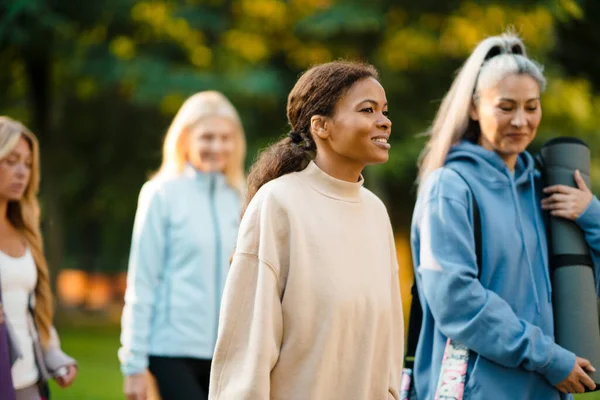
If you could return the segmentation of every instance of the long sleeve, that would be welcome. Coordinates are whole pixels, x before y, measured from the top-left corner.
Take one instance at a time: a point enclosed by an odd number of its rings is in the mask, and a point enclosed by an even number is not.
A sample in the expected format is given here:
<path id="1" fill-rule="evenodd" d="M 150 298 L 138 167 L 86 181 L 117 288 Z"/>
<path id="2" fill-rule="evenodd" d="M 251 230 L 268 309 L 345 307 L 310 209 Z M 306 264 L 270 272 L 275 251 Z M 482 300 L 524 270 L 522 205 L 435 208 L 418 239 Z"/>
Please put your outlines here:
<path id="1" fill-rule="evenodd" d="M 59 369 L 66 366 L 73 365 L 77 365 L 77 361 L 63 352 L 61 348 L 59 337 L 54 327 L 52 327 L 50 333 L 50 339 L 48 349 L 44 353 L 44 362 L 47 369 L 51 376 L 54 376 Z"/>
<path id="2" fill-rule="evenodd" d="M 12 379 L 11 368 L 12 364 L 10 347 L 14 344 L 9 343 L 10 339 L 8 333 L 8 327 L 6 317 L 2 308 L 0 310 L 2 320 L 0 323 L 0 398 L 8 400 L 15 400 L 16 398 Z M 2 291 L 0 287 L 0 306 L 2 306 Z"/>
<path id="3" fill-rule="evenodd" d="M 140 192 L 139 201 L 134 224 L 127 279 L 127 287 L 125 295 L 125 304 L 122 317 L 121 348 L 119 352 L 122 372 L 127 375 L 143 372 L 148 366 L 147 353 L 150 331 L 151 315 L 155 299 L 155 295 L 160 273 L 163 267 L 165 250 L 165 215 L 163 193 L 157 182 L 151 181 L 145 184 Z"/>
<path id="4" fill-rule="evenodd" d="M 392 229 L 390 224 L 389 230 L 390 232 L 390 261 L 393 268 L 390 284 L 391 285 L 392 317 L 392 335 L 391 342 L 393 346 L 391 353 L 390 383 L 388 398 L 400 399 L 400 391 L 402 376 L 402 371 L 404 360 L 404 320 L 400 287 L 399 274 L 399 269 Z"/>
<path id="5" fill-rule="evenodd" d="M 506 301 L 492 291 L 485 289 L 478 279 L 473 229 L 467 204 L 439 194 L 430 198 L 424 209 L 420 223 L 420 256 L 421 264 L 418 269 L 422 283 L 421 288 L 437 326 L 444 335 L 464 345 L 483 356 L 505 367 L 514 368 L 520 367 L 540 373 L 553 385 L 563 380 L 571 371 L 575 362 L 575 355 L 559 346 L 537 326 L 518 318 Z"/>
<path id="6" fill-rule="evenodd" d="M 253 254 L 235 253 L 224 292 L 218 339 L 212 365 L 210 389 L 210 399 L 270 399 L 270 373 L 278 358 L 281 343 L 283 323 L 280 297 L 277 288 L 277 277 L 273 268 Z"/>
<path id="7" fill-rule="evenodd" d="M 283 332 L 283 322 L 281 298 L 284 288 L 280 282 L 284 282 L 287 269 L 281 267 L 289 262 L 288 249 L 286 245 L 287 234 L 284 213 L 273 198 L 263 198 L 263 193 L 258 193 L 250 204 L 241 222 L 238 239 L 237 247 L 225 286 L 219 323 L 219 333 L 212 364 L 209 399 L 270 399 L 270 373 L 278 360 Z"/>
<path id="8" fill-rule="evenodd" d="M 600 296 L 600 202 L 597 197 L 594 196 L 586 209 L 579 217 L 576 222 L 580 228 L 584 231 L 586 240 L 590 249 L 594 265 L 597 288 L 597 292 Z"/>
<path id="9" fill-rule="evenodd" d="M 401 385 L 403 363 L 404 351 L 404 322 L 402 306 L 402 302 L 399 284 L 399 279 L 398 268 L 391 276 L 392 314 L 392 328 L 393 336 L 391 342 L 393 345 L 392 361 L 389 392 L 390 398 L 399 399 L 400 395 L 399 393 Z"/>

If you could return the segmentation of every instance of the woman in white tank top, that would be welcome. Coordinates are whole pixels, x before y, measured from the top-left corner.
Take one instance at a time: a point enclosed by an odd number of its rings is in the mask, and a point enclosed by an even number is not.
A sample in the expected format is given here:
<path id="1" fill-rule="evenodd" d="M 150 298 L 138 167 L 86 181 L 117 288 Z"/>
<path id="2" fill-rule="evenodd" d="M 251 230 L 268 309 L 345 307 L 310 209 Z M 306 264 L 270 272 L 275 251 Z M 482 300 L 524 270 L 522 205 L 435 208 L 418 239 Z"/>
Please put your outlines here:
<path id="1" fill-rule="evenodd" d="M 47 394 L 47 380 L 52 376 L 61 387 L 69 386 L 75 378 L 77 370 L 75 361 L 60 351 L 58 338 L 52 324 L 53 313 L 52 298 L 46 261 L 43 252 L 39 221 L 37 194 L 39 183 L 39 155 L 37 139 L 24 125 L 7 117 L 0 116 L 0 288 L 4 313 L 4 323 L 8 333 L 12 379 L 17 400 L 43 400 Z"/>

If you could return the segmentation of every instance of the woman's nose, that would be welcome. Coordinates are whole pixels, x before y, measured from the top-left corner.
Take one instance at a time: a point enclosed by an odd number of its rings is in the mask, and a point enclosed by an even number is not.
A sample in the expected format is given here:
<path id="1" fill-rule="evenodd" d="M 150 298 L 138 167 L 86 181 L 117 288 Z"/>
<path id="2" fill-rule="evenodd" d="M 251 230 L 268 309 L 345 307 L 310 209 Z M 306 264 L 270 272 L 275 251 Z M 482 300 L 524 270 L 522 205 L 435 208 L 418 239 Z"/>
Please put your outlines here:
<path id="1" fill-rule="evenodd" d="M 517 110 L 512 120 L 511 119 L 511 124 L 516 127 L 520 127 L 526 124 L 526 119 L 524 111 L 519 109 L 520 110 Z"/>
<path id="2" fill-rule="evenodd" d="M 383 115 L 382 116 L 377 122 L 377 126 L 379 129 L 386 130 L 390 130 L 391 128 L 392 123 L 390 119 L 387 116 Z"/>

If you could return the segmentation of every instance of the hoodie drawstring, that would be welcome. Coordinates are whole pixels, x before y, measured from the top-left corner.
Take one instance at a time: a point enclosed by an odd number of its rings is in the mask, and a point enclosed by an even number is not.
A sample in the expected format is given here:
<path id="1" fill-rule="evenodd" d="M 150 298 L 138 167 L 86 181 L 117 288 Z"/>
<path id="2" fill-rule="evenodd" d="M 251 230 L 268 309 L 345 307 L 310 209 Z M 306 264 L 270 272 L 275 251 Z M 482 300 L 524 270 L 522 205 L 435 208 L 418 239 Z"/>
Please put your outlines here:
<path id="1" fill-rule="evenodd" d="M 532 193 L 532 209 L 534 213 L 535 227 L 536 228 L 539 250 L 541 252 L 543 261 L 544 273 L 547 288 L 548 302 L 551 302 L 552 298 L 552 288 L 550 279 L 550 275 L 548 257 L 547 250 L 544 246 L 544 244 L 542 241 L 542 235 L 545 229 L 541 223 L 537 211 L 539 207 L 537 203 L 536 191 L 534 178 L 534 174 L 530 172 L 529 177 L 530 185 Z"/>
<path id="2" fill-rule="evenodd" d="M 537 313 L 540 314 L 541 312 L 539 298 L 537 290 L 535 283 L 535 278 L 532 264 L 530 255 L 528 250 L 521 216 L 522 216 L 514 181 L 511 177 L 510 179 L 510 183 L 513 200 L 515 204 L 517 215 L 518 221 L 519 231 L 524 249 L 528 266 L 531 284 L 536 306 Z"/>

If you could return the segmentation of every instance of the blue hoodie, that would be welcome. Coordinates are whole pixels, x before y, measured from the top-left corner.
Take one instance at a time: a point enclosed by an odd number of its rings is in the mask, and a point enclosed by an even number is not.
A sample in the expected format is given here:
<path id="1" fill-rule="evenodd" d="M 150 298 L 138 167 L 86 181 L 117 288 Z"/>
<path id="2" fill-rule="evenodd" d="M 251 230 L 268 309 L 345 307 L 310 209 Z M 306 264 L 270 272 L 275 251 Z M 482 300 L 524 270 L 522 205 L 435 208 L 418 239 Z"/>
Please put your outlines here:
<path id="1" fill-rule="evenodd" d="M 420 191 L 413 217 L 411 240 L 417 285 L 423 308 L 423 322 L 415 359 L 414 380 L 418 399 L 434 399 L 446 342 L 449 337 L 472 350 L 467 372 L 465 399 L 528 400 L 559 400 L 562 394 L 553 386 L 566 378 L 575 365 L 575 354 L 554 343 L 553 311 L 545 229 L 541 207 L 542 187 L 532 156 L 526 152 L 520 154 L 513 176 L 499 155 L 465 140 L 451 149 L 444 168 L 437 169 L 428 177 Z M 600 202 L 595 198 L 576 222 L 584 230 L 596 265 L 600 248 Z M 479 279 L 475 252 L 472 197 L 465 181 L 452 169 L 459 170 L 471 186 L 480 209 L 482 237 L 482 271 Z"/>
<path id="2" fill-rule="evenodd" d="M 220 303 L 231 256 L 235 247 L 241 206 L 239 193 L 228 185 L 224 175 L 201 173 L 188 165 L 181 175 L 169 178 L 157 177 L 146 183 L 141 190 L 133 231 L 122 323 L 120 358 L 122 372 L 127 375 L 142 372 L 148 367 L 148 355 L 212 359 L 216 340 Z"/>

